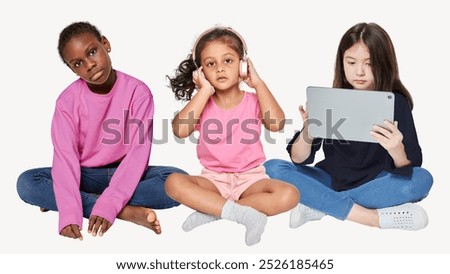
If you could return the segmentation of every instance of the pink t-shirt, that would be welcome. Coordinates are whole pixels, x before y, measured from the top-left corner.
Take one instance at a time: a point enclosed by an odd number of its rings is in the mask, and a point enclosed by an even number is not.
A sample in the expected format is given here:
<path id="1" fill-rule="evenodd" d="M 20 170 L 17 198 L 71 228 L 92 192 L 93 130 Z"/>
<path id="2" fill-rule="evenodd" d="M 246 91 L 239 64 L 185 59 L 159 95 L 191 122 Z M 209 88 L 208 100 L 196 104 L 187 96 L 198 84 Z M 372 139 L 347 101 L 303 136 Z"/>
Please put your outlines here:
<path id="1" fill-rule="evenodd" d="M 76 224 L 82 227 L 83 213 L 80 192 L 80 167 L 98 167 L 121 161 L 108 186 L 97 200 L 91 214 L 103 217 L 113 223 L 117 215 L 127 203 L 136 189 L 141 177 L 148 166 L 152 140 L 154 105 L 151 91 L 144 82 L 116 70 L 117 76 L 116 82 L 110 92 L 104 95 L 94 94 L 88 87 L 84 80 L 79 79 L 74 82 L 63 91 L 57 100 L 51 129 L 54 152 L 52 175 L 54 182 L 54 188 L 59 215 L 59 232 L 66 226 L 70 224 Z"/>
<path id="2" fill-rule="evenodd" d="M 197 155 L 201 164 L 206 168 L 218 172 L 243 172 L 262 164 L 266 159 L 260 139 L 261 129 L 261 112 L 257 97 L 255 93 L 245 92 L 241 103 L 233 109 L 229 110 L 220 109 L 215 103 L 212 97 L 208 101 L 201 115 L 199 124 L 195 128 L 200 132 L 197 148 Z"/>

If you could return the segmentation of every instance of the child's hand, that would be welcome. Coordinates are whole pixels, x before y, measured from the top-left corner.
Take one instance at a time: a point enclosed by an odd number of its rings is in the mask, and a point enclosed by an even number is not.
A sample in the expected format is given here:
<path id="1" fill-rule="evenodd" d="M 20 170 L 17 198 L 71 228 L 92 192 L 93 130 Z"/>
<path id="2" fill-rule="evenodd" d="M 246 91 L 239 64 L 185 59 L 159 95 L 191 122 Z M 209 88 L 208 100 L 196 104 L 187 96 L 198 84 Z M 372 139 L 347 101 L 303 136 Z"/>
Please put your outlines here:
<path id="1" fill-rule="evenodd" d="M 404 147 L 402 142 L 403 138 L 403 134 L 398 130 L 398 122 L 396 121 L 393 123 L 389 121 L 384 121 L 386 128 L 376 125 L 374 125 L 370 133 L 373 138 L 384 148 L 392 155 L 398 152 L 404 152 Z"/>
<path id="2" fill-rule="evenodd" d="M 302 120 L 305 126 L 306 126 L 308 119 L 308 113 L 306 109 L 307 108 L 302 105 L 299 106 L 299 111 L 301 115 Z"/>
<path id="3" fill-rule="evenodd" d="M 309 140 L 307 141 L 311 141 L 313 139 L 309 134 L 309 119 L 308 121 L 309 116 L 307 111 L 306 106 L 300 105 L 299 108 L 299 112 L 300 112 L 303 123 L 303 129 L 302 133 L 304 134 L 304 138 L 306 138 L 306 136 Z"/>
<path id="4" fill-rule="evenodd" d="M 389 121 L 384 122 L 385 127 L 375 125 L 370 133 L 373 138 L 378 141 L 378 142 L 389 154 L 393 160 L 395 167 L 399 168 L 411 164 L 411 161 L 408 159 L 403 142 L 403 134 L 399 131 L 398 126 L 398 122 L 396 121 L 393 123 Z"/>
<path id="5" fill-rule="evenodd" d="M 252 62 L 248 57 L 247 59 L 248 69 L 248 73 L 247 78 L 243 79 L 246 84 L 251 88 L 255 88 L 256 90 L 257 85 L 262 81 L 257 72 Z"/>
<path id="6" fill-rule="evenodd" d="M 194 71 L 192 76 L 194 84 L 195 84 L 197 89 L 199 90 L 203 88 L 204 89 L 210 90 L 214 91 L 214 89 L 210 82 L 207 80 L 203 72 L 203 67 L 200 67 L 198 70 Z"/>
<path id="7" fill-rule="evenodd" d="M 104 236 L 102 235 L 108 231 L 108 230 L 112 225 L 108 220 L 102 217 L 94 215 L 92 215 L 89 219 L 88 233 L 92 234 L 94 237 L 98 234 L 100 236 Z"/>
<path id="8" fill-rule="evenodd" d="M 61 230 L 60 235 L 64 236 L 65 237 L 76 239 L 83 240 L 83 236 L 82 236 L 80 227 L 79 226 L 75 224 L 72 224 L 65 227 Z"/>

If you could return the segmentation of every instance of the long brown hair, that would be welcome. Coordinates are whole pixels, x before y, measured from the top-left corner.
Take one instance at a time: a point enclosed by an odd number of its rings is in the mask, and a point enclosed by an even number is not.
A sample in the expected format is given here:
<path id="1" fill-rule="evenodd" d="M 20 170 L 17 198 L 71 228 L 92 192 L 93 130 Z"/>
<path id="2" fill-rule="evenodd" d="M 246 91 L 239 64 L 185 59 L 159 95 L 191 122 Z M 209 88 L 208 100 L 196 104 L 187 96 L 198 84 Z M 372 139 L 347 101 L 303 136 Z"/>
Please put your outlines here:
<path id="1" fill-rule="evenodd" d="M 407 89 L 400 80 L 397 60 L 393 44 L 387 32 L 381 27 L 375 23 L 359 23 L 350 28 L 342 37 L 338 47 L 336 58 L 334 79 L 333 83 L 333 87 L 338 88 L 353 88 L 346 79 L 344 71 L 343 57 L 346 50 L 350 48 L 357 43 L 362 41 L 369 49 L 372 72 L 374 76 L 375 84 L 375 90 L 382 91 L 390 91 L 399 92 L 404 95 L 407 99 L 411 109 L 413 108 L 413 100 L 411 95 Z"/>

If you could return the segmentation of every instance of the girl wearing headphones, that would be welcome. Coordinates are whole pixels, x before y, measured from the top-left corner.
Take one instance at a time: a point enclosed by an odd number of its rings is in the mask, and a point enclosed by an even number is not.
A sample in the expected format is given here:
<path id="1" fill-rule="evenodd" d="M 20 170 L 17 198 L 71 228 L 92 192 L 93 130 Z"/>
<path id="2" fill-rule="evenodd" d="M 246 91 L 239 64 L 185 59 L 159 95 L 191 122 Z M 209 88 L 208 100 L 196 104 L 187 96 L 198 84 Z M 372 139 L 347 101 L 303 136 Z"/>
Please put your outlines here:
<path id="1" fill-rule="evenodd" d="M 291 185 L 278 180 L 270 179 L 266 174 L 264 166 L 265 156 L 260 138 L 261 126 L 273 131 L 280 131 L 284 125 L 284 113 L 267 86 L 257 73 L 251 61 L 246 58 L 246 46 L 242 37 L 229 27 L 215 27 L 202 33 L 195 43 L 192 52 L 187 59 L 181 62 L 173 78 L 169 78 L 171 87 L 177 99 L 189 101 L 173 120 L 173 133 L 180 138 L 186 138 L 195 131 L 199 131 L 199 142 L 197 146 L 197 155 L 204 169 L 198 177 L 174 173 L 169 176 L 166 182 L 166 191 L 173 199 L 195 210 L 186 220 L 183 225 L 183 230 L 189 231 L 198 226 L 222 218 L 243 224 L 246 228 L 245 240 L 247 245 L 253 245 L 259 242 L 267 221 L 267 216 L 275 215 L 290 210 L 299 203 L 299 191 Z M 241 90 L 240 85 L 242 80 L 251 88 L 256 89 L 254 93 Z"/>

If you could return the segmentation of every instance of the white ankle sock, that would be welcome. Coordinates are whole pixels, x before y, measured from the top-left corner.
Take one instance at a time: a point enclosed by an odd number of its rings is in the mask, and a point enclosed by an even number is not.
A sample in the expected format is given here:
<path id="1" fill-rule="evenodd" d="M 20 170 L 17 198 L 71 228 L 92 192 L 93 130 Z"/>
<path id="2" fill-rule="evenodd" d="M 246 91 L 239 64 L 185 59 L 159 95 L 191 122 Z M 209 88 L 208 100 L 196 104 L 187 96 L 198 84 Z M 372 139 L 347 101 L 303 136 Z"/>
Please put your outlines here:
<path id="1" fill-rule="evenodd" d="M 319 220 L 323 218 L 325 214 L 317 210 L 308 207 L 304 205 L 299 203 L 296 207 L 291 210 L 290 215 L 290 221 L 289 226 L 292 228 L 297 228 L 305 223 L 309 221 Z"/>
<path id="2" fill-rule="evenodd" d="M 264 214 L 250 207 L 240 205 L 230 200 L 228 200 L 223 207 L 221 217 L 228 220 L 235 221 L 238 223 L 242 224 L 246 227 L 246 231 L 245 240 L 247 245 L 253 245 L 259 242 L 264 231 L 267 220 L 267 216 Z"/>
<path id="3" fill-rule="evenodd" d="M 377 209 L 379 219 L 380 229 L 395 229 L 414 230 L 418 230 L 422 229 L 426 227 L 428 223 L 428 218 L 427 214 L 423 208 L 416 204 L 410 203 L 406 203 L 401 205 L 379 209 Z"/>
<path id="4" fill-rule="evenodd" d="M 187 232 L 199 226 L 215 221 L 220 219 L 220 217 L 218 217 L 196 211 L 189 215 L 185 221 L 182 226 L 182 229 Z"/>

